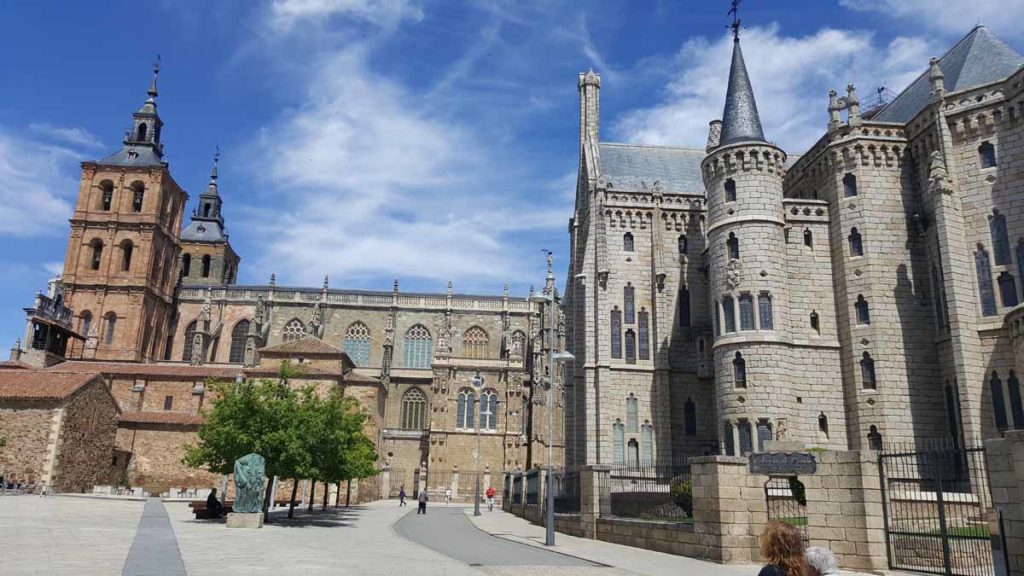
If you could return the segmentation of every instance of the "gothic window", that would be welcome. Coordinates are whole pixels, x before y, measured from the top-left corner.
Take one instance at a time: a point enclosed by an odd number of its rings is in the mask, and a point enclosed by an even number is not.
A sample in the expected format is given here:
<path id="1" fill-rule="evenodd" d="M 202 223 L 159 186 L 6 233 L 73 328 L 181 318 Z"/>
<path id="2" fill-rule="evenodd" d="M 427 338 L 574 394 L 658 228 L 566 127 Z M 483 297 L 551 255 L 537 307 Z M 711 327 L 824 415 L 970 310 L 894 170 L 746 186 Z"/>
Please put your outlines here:
<path id="1" fill-rule="evenodd" d="M 773 330 L 774 326 L 772 300 L 770 293 L 763 291 L 758 294 L 758 307 L 760 326 L 760 330 Z"/>
<path id="2" fill-rule="evenodd" d="M 639 467 L 639 461 L 640 451 L 638 442 L 635 438 L 631 438 L 627 444 L 627 466 L 632 467 Z"/>
<path id="3" fill-rule="evenodd" d="M 720 310 L 717 304 L 712 307 L 714 307 L 714 311 L 715 317 L 713 327 L 713 337 L 717 338 L 719 336 L 721 319 L 720 318 Z"/>
<path id="4" fill-rule="evenodd" d="M 346 332 L 343 342 L 343 349 L 357 366 L 368 366 L 369 364 L 371 341 L 371 334 L 369 328 L 363 323 L 358 321 L 351 324 Z"/>
<path id="5" fill-rule="evenodd" d="M 244 360 L 246 340 L 250 326 L 250 321 L 243 319 L 238 322 L 232 330 L 229 351 L 229 357 L 228 361 L 231 363 L 242 363 Z"/>
<path id="6" fill-rule="evenodd" d="M 144 183 L 137 181 L 132 183 L 131 187 L 133 191 L 132 211 L 138 213 L 142 211 L 144 198 Z"/>
<path id="7" fill-rule="evenodd" d="M 1008 382 L 1010 406 L 1013 425 L 1014 429 L 1024 429 L 1024 403 L 1022 403 L 1022 398 L 1020 382 L 1012 369 L 1009 374 Z"/>
<path id="8" fill-rule="evenodd" d="M 753 297 L 749 294 L 743 294 L 739 296 L 740 330 L 754 330 L 754 324 Z"/>
<path id="9" fill-rule="evenodd" d="M 724 451 L 726 455 L 733 456 L 735 455 L 735 448 L 734 427 L 731 422 L 726 421 L 723 426 Z"/>
<path id="10" fill-rule="evenodd" d="M 127 240 L 122 243 L 121 247 L 122 251 L 122 271 L 129 271 L 130 269 L 133 251 L 133 243 L 129 240 Z"/>
<path id="11" fill-rule="evenodd" d="M 869 444 L 869 448 L 873 450 L 883 450 L 883 439 L 882 435 L 878 430 L 877 426 L 871 425 L 869 428 L 868 438 Z"/>
<path id="12" fill-rule="evenodd" d="M 724 184 L 725 198 L 725 202 L 731 202 L 736 200 L 736 182 L 732 179 L 727 179 Z"/>
<path id="13" fill-rule="evenodd" d="M 866 325 L 870 324 L 870 314 L 868 302 L 866 300 L 862 295 L 858 295 L 855 305 L 857 324 L 862 325 Z"/>
<path id="14" fill-rule="evenodd" d="M 862 388 L 868 390 L 873 390 L 877 389 L 877 384 L 874 360 L 873 360 L 868 352 L 864 352 L 860 361 L 862 380 Z"/>
<path id="15" fill-rule="evenodd" d="M 745 360 L 742 356 L 740 352 L 736 352 L 733 360 L 734 386 L 737 388 L 747 388 L 747 377 Z"/>
<path id="16" fill-rule="evenodd" d="M 100 209 L 103 211 L 110 211 L 112 206 L 113 188 L 113 182 L 106 180 L 100 183 L 101 195 Z"/>
<path id="17" fill-rule="evenodd" d="M 678 252 L 681 254 L 688 254 L 688 246 L 687 239 L 686 235 L 680 235 L 678 238 Z"/>
<path id="18" fill-rule="evenodd" d="M 197 321 L 192 321 L 186 328 L 184 334 L 183 349 L 182 360 L 187 362 L 191 360 L 194 337 L 197 330 Z"/>
<path id="19" fill-rule="evenodd" d="M 849 197 L 855 196 L 858 194 L 856 177 L 851 173 L 847 173 L 843 178 L 843 182 L 844 196 Z"/>
<path id="20" fill-rule="evenodd" d="M 191 255 L 186 253 L 182 257 L 182 276 L 187 277 L 190 275 L 191 261 Z"/>
<path id="21" fill-rule="evenodd" d="M 745 419 L 738 422 L 740 455 L 746 455 L 753 452 L 753 433 L 751 423 Z"/>
<path id="22" fill-rule="evenodd" d="M 484 430 L 497 430 L 497 420 L 498 414 L 497 410 L 498 402 L 498 396 L 496 391 L 489 390 L 482 393 L 480 403 L 480 427 Z"/>
<path id="23" fill-rule="evenodd" d="M 961 429 L 958 416 L 958 402 L 952 386 L 948 384 L 948 379 L 945 388 L 945 401 L 947 421 L 947 427 L 955 444 L 958 442 L 959 433 Z"/>
<path id="24" fill-rule="evenodd" d="M 611 312 L 611 328 L 610 332 L 611 336 L 611 352 L 612 358 L 622 358 L 621 327 L 621 312 L 616 306 Z"/>
<path id="25" fill-rule="evenodd" d="M 935 319 L 937 327 L 941 328 L 944 324 L 943 319 L 943 307 L 940 295 L 942 290 L 938 271 L 937 267 L 933 264 L 931 269 L 933 296 L 933 304 L 935 311 Z"/>
<path id="26" fill-rule="evenodd" d="M 92 315 L 90 311 L 83 311 L 80 316 L 80 329 L 79 331 L 81 335 L 88 337 L 91 327 L 92 319 Z"/>
<path id="27" fill-rule="evenodd" d="M 1018 304 L 1017 290 L 1015 280 L 1012 274 L 1008 272 L 1003 272 L 998 275 L 997 281 L 999 288 L 1003 307 L 1012 307 Z"/>
<path id="28" fill-rule="evenodd" d="M 684 434 L 687 436 L 695 436 L 697 432 L 696 413 L 696 409 L 695 404 L 691 398 L 688 398 L 684 404 Z"/>
<path id="29" fill-rule="evenodd" d="M 631 364 L 636 362 L 636 335 L 633 329 L 627 329 L 625 333 L 625 356 L 626 362 Z"/>
<path id="30" fill-rule="evenodd" d="M 651 466 L 653 462 L 653 428 L 649 423 L 645 423 L 642 427 L 641 442 L 641 466 Z"/>
<path id="31" fill-rule="evenodd" d="M 210 255 L 204 255 L 202 258 L 202 268 L 201 273 L 203 278 L 207 278 L 210 276 L 211 260 Z"/>
<path id="32" fill-rule="evenodd" d="M 145 141 L 146 139 L 148 126 L 144 123 L 140 123 L 137 130 L 137 136 L 136 141 Z"/>
<path id="33" fill-rule="evenodd" d="M 172 410 L 173 404 L 173 396 L 167 395 L 164 399 L 164 403 L 163 407 L 164 411 L 168 411 Z"/>
<path id="34" fill-rule="evenodd" d="M 115 332 L 117 320 L 117 316 L 115 312 L 111 311 L 106 314 L 105 319 L 106 323 L 104 331 L 104 341 L 106 345 L 111 345 L 114 341 Z"/>
<path id="35" fill-rule="evenodd" d="M 486 358 L 488 355 L 488 347 L 489 339 L 487 334 L 483 329 L 478 326 L 473 326 L 467 330 L 463 336 L 462 347 L 463 356 L 471 358 Z"/>
<path id="36" fill-rule="evenodd" d="M 810 315 L 810 324 L 812 329 L 818 334 L 820 334 L 820 319 L 818 314 L 816 311 L 812 311 Z"/>
<path id="37" fill-rule="evenodd" d="M 735 260 L 739 260 L 739 243 L 737 238 L 734 233 L 730 233 L 727 242 L 728 255 L 729 259 Z"/>
<path id="38" fill-rule="evenodd" d="M 989 382 L 994 414 L 995 423 L 998 430 L 1002 431 L 1008 428 L 1008 421 L 1002 383 L 995 370 L 993 371 Z"/>
<path id="39" fill-rule="evenodd" d="M 512 345 L 512 349 L 518 349 L 520 355 L 526 355 L 526 336 L 524 332 L 516 330 L 512 335 L 511 339 Z"/>
<path id="40" fill-rule="evenodd" d="M 294 318 L 285 324 L 283 331 L 283 341 L 286 342 L 297 340 L 303 338 L 305 335 L 305 327 L 303 322 L 297 318 Z"/>
<path id="41" fill-rule="evenodd" d="M 90 266 L 92 270 L 99 270 L 101 262 L 103 247 L 103 242 L 98 239 L 94 239 L 91 243 L 92 252 Z"/>
<path id="42" fill-rule="evenodd" d="M 857 228 L 853 227 L 849 236 L 849 244 L 851 257 L 864 256 L 862 238 Z"/>
<path id="43" fill-rule="evenodd" d="M 626 232 L 623 237 L 623 247 L 624 251 L 629 252 L 634 252 L 634 239 L 632 233 Z"/>
<path id="44" fill-rule="evenodd" d="M 620 420 L 617 420 L 613 425 L 613 452 L 614 462 L 616 465 L 620 465 L 624 464 L 624 455 L 625 433 L 624 426 Z"/>
<path id="45" fill-rule="evenodd" d="M 469 390 L 462 390 L 457 397 L 457 428 L 466 429 L 473 429 L 475 425 L 476 397 L 475 393 Z"/>
<path id="46" fill-rule="evenodd" d="M 632 392 L 626 399 L 626 432 L 631 433 L 636 433 L 638 430 L 638 400 Z"/>
<path id="47" fill-rule="evenodd" d="M 765 447 L 765 442 L 773 440 L 772 427 L 771 423 L 766 420 L 759 420 L 756 426 L 758 449 L 759 452 L 763 452 Z"/>
<path id="48" fill-rule="evenodd" d="M 979 147 L 978 150 L 981 168 L 987 168 L 996 167 L 997 165 L 996 151 L 994 146 L 988 141 L 983 141 Z"/>
<path id="49" fill-rule="evenodd" d="M 993 215 L 989 217 L 990 233 L 993 249 L 993 256 L 996 265 L 1009 265 L 1011 262 L 1011 253 L 1006 221 L 1005 216 L 998 212 L 998 210 L 993 210 Z"/>
<path id="50" fill-rule="evenodd" d="M 808 228 L 804 230 L 803 237 L 803 241 L 805 246 L 809 247 L 813 247 L 813 235 L 810 229 Z"/>
<path id="51" fill-rule="evenodd" d="M 430 368 L 432 355 L 432 338 L 430 333 L 424 326 L 417 324 L 409 329 L 404 336 L 404 363 L 406 368 Z"/>
<path id="52" fill-rule="evenodd" d="M 724 317 L 724 333 L 731 333 L 736 331 L 735 314 L 733 299 L 731 296 L 725 296 L 722 301 L 722 309 Z"/>
<path id="53" fill-rule="evenodd" d="M 210 351 L 209 362 L 214 363 L 216 362 L 217 354 L 219 347 L 219 337 L 212 339 L 210 347 Z"/>
<path id="54" fill-rule="evenodd" d="M 818 424 L 819 430 L 824 436 L 827 439 L 829 435 L 829 429 L 828 418 L 823 412 L 818 415 Z"/>
<path id="55" fill-rule="evenodd" d="M 426 428 L 426 398 L 422 391 L 417 388 L 410 388 L 403 396 L 402 402 L 401 423 L 402 430 L 421 430 Z"/>
<path id="56" fill-rule="evenodd" d="M 982 312 L 983 316 L 993 316 L 997 314 L 996 303 L 991 272 L 991 266 L 987 252 L 979 245 L 979 249 L 975 253 L 975 257 L 976 271 Z"/>
<path id="57" fill-rule="evenodd" d="M 650 358 L 649 313 L 643 308 L 639 313 L 638 331 L 639 341 L 639 360 L 649 360 Z"/>
<path id="58" fill-rule="evenodd" d="M 685 286 L 679 289 L 678 307 L 679 305 L 679 324 L 683 327 L 689 327 L 691 323 L 690 296 L 688 290 Z"/>
<path id="59" fill-rule="evenodd" d="M 624 289 L 624 306 L 625 324 L 631 324 L 635 323 L 635 288 L 628 282 Z"/>

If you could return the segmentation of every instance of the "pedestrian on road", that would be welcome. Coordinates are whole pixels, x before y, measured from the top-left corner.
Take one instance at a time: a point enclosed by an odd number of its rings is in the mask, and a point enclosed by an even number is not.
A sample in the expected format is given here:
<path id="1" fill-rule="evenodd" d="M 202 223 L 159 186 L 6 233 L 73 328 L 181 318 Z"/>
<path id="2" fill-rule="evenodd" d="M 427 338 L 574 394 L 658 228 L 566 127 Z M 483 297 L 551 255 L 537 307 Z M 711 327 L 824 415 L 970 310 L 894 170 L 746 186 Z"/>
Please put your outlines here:
<path id="1" fill-rule="evenodd" d="M 405 500 L 406 500 L 406 493 L 404 489 L 404 485 L 403 484 L 400 488 L 399 496 L 400 502 L 400 507 L 408 505 L 407 504 Z"/>
<path id="2" fill-rule="evenodd" d="M 426 514 L 426 510 L 428 498 L 427 491 L 424 489 L 419 492 L 418 499 L 418 507 L 417 514 Z"/>
<path id="3" fill-rule="evenodd" d="M 830 550 L 820 547 L 809 547 L 805 553 L 805 559 L 809 568 L 809 574 L 812 576 L 838 576 L 839 572 L 836 559 L 834 555 Z"/>
<path id="4" fill-rule="evenodd" d="M 790 524 L 772 520 L 766 524 L 762 535 L 760 551 L 763 558 L 767 563 L 759 572 L 758 576 L 805 576 L 810 573 L 804 556 L 803 543 L 801 535 L 798 529 Z"/>
<path id="5" fill-rule="evenodd" d="M 488 511 L 493 511 L 495 500 L 495 490 L 493 486 L 489 486 L 486 491 L 486 495 L 488 504 Z"/>
<path id="6" fill-rule="evenodd" d="M 452 492 L 450 488 L 446 488 L 445 495 L 445 502 L 447 506 L 450 503 L 451 499 Z"/>

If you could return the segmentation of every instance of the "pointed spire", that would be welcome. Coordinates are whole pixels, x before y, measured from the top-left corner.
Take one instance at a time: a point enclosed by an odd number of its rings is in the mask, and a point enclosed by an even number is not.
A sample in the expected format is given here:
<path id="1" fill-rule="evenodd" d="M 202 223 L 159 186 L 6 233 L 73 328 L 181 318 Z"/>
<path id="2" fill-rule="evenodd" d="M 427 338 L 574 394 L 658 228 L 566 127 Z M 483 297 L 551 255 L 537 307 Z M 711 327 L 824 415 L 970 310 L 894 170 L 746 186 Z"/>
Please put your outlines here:
<path id="1" fill-rule="evenodd" d="M 218 183 L 217 185 L 218 175 L 218 167 L 220 155 L 219 147 L 218 145 L 213 160 L 213 164 L 211 169 L 210 178 L 207 189 L 203 192 L 201 196 L 219 196 Z M 219 205 L 217 211 L 219 214 Z"/>
<path id="2" fill-rule="evenodd" d="M 545 294 L 553 294 L 555 287 L 555 279 L 553 271 L 553 252 L 547 250 L 547 274 L 544 288 L 542 292 Z"/>
<path id="3" fill-rule="evenodd" d="M 153 65 L 153 75 L 150 87 L 147 91 L 149 97 L 149 101 L 154 101 L 158 94 L 157 87 L 157 80 L 159 72 L 161 59 L 159 53 L 156 60 Z"/>
<path id="4" fill-rule="evenodd" d="M 765 140 L 751 84 L 747 72 L 740 44 L 737 26 L 734 30 L 734 44 L 725 106 L 722 119 L 722 130 L 719 144 L 723 146 L 745 141 L 764 142 Z"/>

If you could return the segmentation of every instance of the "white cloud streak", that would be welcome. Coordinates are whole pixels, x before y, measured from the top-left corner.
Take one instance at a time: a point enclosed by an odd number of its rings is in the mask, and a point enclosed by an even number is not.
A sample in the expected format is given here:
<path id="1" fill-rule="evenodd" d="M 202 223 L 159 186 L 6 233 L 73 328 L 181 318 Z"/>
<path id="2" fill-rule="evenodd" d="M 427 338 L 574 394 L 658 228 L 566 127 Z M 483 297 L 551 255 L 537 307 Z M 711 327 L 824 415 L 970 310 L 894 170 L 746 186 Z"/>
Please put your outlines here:
<path id="1" fill-rule="evenodd" d="M 67 196 L 77 190 L 76 178 L 65 170 L 80 156 L 75 152 L 63 147 L 41 144 L 32 140 L 17 136 L 0 129 L 0 194 L 0 236 L 31 237 L 55 232 L 64 226 L 73 208 Z"/>
<path id="2" fill-rule="evenodd" d="M 269 22 L 272 28 L 279 32 L 288 32 L 297 24 L 310 21 L 322 22 L 335 17 L 344 17 L 364 22 L 386 29 L 393 29 L 404 20 L 420 21 L 423 17 L 423 12 L 419 5 L 409 0 L 274 0 L 270 5 L 270 15 Z"/>
<path id="3" fill-rule="evenodd" d="M 1019 25 L 1024 18 L 1024 0 L 944 0 L 940 3 L 933 0 L 840 0 L 841 5 L 852 10 L 866 12 L 876 12 L 891 18 L 905 19 L 944 33 L 964 35 L 977 23 L 985 24 L 998 33 L 1017 38 L 1024 36 L 1024 29 Z"/>
<path id="4" fill-rule="evenodd" d="M 102 145 L 96 137 L 86 129 L 78 127 L 66 127 L 58 126 L 48 123 L 33 123 L 28 126 L 30 131 L 44 138 L 74 146 L 95 149 L 102 148 Z"/>

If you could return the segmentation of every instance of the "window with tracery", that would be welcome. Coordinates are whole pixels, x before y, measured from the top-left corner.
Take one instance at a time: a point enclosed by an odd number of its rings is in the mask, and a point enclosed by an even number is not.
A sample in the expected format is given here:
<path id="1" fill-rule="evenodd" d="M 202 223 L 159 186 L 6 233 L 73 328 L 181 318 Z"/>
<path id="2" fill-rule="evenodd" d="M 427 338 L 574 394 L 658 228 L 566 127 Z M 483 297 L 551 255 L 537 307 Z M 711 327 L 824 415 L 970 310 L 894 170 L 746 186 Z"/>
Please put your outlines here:
<path id="1" fill-rule="evenodd" d="M 421 430 L 426 428 L 426 407 L 427 403 L 425 395 L 417 388 L 410 388 L 404 395 L 402 400 L 401 417 L 401 428 L 405 430 Z"/>
<path id="2" fill-rule="evenodd" d="M 462 346 L 463 356 L 471 358 L 484 358 L 488 357 L 488 349 L 489 339 L 487 333 L 480 326 L 474 326 L 465 331 L 463 337 Z"/>
<path id="3" fill-rule="evenodd" d="M 368 366 L 370 357 L 371 339 L 370 329 L 363 323 L 358 321 L 350 325 L 343 340 L 343 349 L 353 362 L 358 366 Z"/>
<path id="4" fill-rule="evenodd" d="M 758 306 L 760 329 L 763 330 L 774 330 L 774 324 L 772 302 L 772 297 L 770 293 L 765 291 L 761 291 L 758 296 Z"/>
<path id="5" fill-rule="evenodd" d="M 649 314 L 645 309 L 641 309 L 638 315 L 639 360 L 650 360 L 650 346 L 649 323 Z"/>
<path id="6" fill-rule="evenodd" d="M 192 321 L 186 328 L 184 334 L 183 349 L 182 360 L 187 362 L 191 360 L 192 352 L 193 351 L 194 337 L 197 330 L 197 321 Z"/>
<path id="7" fill-rule="evenodd" d="M 457 396 L 457 418 L 456 427 L 462 429 L 474 429 L 475 425 L 475 421 L 474 416 L 476 408 L 476 396 L 474 392 L 470 390 L 461 390 Z"/>
<path id="8" fill-rule="evenodd" d="M 498 414 L 497 410 L 498 402 L 498 395 L 496 391 L 492 390 L 485 390 L 480 397 L 480 412 L 479 416 L 480 428 L 483 430 L 496 430 Z"/>
<path id="9" fill-rule="evenodd" d="M 631 329 L 627 329 L 625 333 L 624 343 L 625 347 L 625 359 L 627 363 L 635 363 L 637 358 L 636 353 L 636 336 L 635 331 Z"/>
<path id="10" fill-rule="evenodd" d="M 753 297 L 749 294 L 741 294 L 738 300 L 739 301 L 740 323 L 740 330 L 754 330 L 754 318 Z"/>
<path id="11" fill-rule="evenodd" d="M 250 326 L 250 321 L 243 319 L 238 322 L 232 330 L 229 351 L 229 363 L 242 363 L 244 360 L 246 341 Z"/>
<path id="12" fill-rule="evenodd" d="M 303 322 L 297 318 L 294 318 L 285 324 L 283 331 L 282 338 L 283 342 L 288 342 L 300 339 L 305 336 L 305 326 Z"/>
<path id="13" fill-rule="evenodd" d="M 430 368 L 432 359 L 432 338 L 430 332 L 424 326 L 417 324 L 410 328 L 406 333 L 403 340 L 404 350 L 404 365 L 408 368 L 419 368 L 421 369 Z"/>

